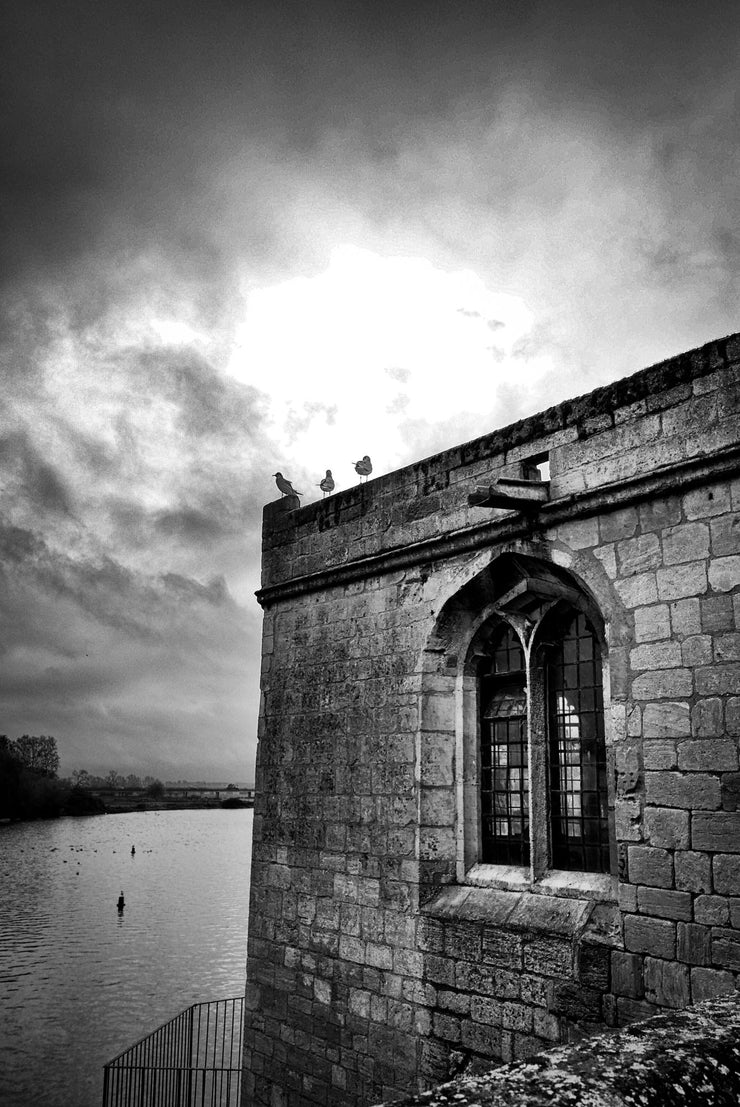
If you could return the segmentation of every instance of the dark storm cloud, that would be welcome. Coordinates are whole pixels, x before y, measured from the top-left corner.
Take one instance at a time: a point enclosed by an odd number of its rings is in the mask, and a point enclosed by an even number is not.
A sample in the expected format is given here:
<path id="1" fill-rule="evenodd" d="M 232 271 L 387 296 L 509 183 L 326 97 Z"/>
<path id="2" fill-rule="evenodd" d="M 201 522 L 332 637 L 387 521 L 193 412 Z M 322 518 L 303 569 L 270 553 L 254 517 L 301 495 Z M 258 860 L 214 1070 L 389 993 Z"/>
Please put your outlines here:
<path id="1" fill-rule="evenodd" d="M 697 100 L 735 63 L 738 11 L 732 4 L 622 3 L 415 3 L 209 4 L 83 3 L 16 5 L 9 19 L 5 80 L 7 168 L 3 190 L 8 218 L 6 264 L 14 258 L 16 271 L 56 265 L 112 247 L 129 251 L 150 243 L 165 249 L 181 274 L 222 278 L 236 244 L 266 264 L 285 236 L 298 246 L 300 233 L 286 225 L 282 201 L 294 199 L 295 181 L 279 167 L 298 157 L 310 174 L 332 170 L 321 158 L 368 162 L 396 181 L 410 137 L 419 127 L 462 118 L 473 131 L 497 123 L 509 89 L 527 86 L 545 120 L 577 110 L 609 132 L 633 137 L 656 126 L 674 128 L 695 113 Z M 499 209 L 511 203 L 525 180 L 496 174 L 485 199 Z M 227 174 L 218 181 L 212 169 L 226 170 L 235 161 L 244 201 L 235 224 Z M 323 145 L 327 135 L 343 135 L 343 144 Z M 659 157 L 669 158 L 670 131 Z M 524 133 L 524 147 L 537 136 Z"/>
<path id="2" fill-rule="evenodd" d="M 0 437 L 0 470 L 7 492 L 9 481 L 16 484 L 14 495 L 26 497 L 31 504 L 51 512 L 63 515 L 71 514 L 72 508 L 69 490 L 54 467 L 45 461 L 24 432 L 19 431 Z"/>
<path id="3" fill-rule="evenodd" d="M 514 358 L 550 357 L 553 367 L 539 388 L 542 406 L 728 330 L 738 302 L 737 180 L 740 175 L 736 74 L 740 13 L 736 3 L 642 2 L 366 2 L 314 0 L 310 3 L 39 0 L 15 5 L 5 14 L 0 188 L 2 439 L 0 458 L 7 521 L 0 531 L 5 661 L 1 730 L 63 732 L 77 765 L 139 769 L 158 733 L 160 764 L 181 778 L 223 734 L 222 753 L 236 766 L 254 732 L 258 614 L 247 598 L 256 585 L 261 504 L 272 495 L 275 447 L 266 428 L 268 381 L 247 365 L 248 385 L 228 376 L 229 359 L 249 291 L 324 270 L 332 247 L 349 242 L 386 256 L 407 254 L 447 271 L 473 270 L 487 287 L 523 296 L 535 319 Z M 409 461 L 481 433 L 481 417 L 494 426 L 528 413 L 532 394 L 497 376 L 488 395 L 471 397 L 471 414 L 402 424 Z M 288 433 L 343 417 L 328 394 L 284 412 Z M 414 381 L 401 365 L 385 372 L 401 386 L 388 411 L 402 419 Z M 152 326 L 186 322 L 183 341 L 161 338 Z"/>

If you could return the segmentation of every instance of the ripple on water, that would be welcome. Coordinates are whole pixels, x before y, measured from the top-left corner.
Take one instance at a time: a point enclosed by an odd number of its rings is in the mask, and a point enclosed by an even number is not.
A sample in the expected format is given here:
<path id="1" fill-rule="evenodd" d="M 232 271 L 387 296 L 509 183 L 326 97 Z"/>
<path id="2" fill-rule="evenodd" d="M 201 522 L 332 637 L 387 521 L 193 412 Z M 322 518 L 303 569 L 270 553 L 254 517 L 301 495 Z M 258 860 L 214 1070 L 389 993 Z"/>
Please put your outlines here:
<path id="1" fill-rule="evenodd" d="M 242 994 L 244 986 L 252 811 L 201 810 L 100 816 L 83 820 L 65 819 L 0 827 L 0 1005 L 4 1013 L 0 1050 L 0 1103 L 5 1107 L 98 1107 L 101 1100 L 103 1063 L 193 1002 Z M 115 904 L 122 888 L 127 901 L 121 917 Z"/>

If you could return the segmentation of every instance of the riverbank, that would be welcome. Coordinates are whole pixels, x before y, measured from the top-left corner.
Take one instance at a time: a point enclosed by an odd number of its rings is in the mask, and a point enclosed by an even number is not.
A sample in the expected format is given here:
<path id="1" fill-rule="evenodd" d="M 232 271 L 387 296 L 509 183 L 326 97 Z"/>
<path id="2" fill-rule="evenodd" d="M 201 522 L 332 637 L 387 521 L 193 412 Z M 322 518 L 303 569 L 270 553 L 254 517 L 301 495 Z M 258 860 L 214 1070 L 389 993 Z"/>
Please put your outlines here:
<path id="1" fill-rule="evenodd" d="M 150 798 L 143 799 L 130 797 L 111 798 L 100 799 L 104 806 L 104 813 L 116 814 L 151 811 L 169 811 L 195 809 L 244 809 L 253 807 L 253 800 L 247 800 L 236 797 L 223 799 L 212 797 L 164 797 L 160 799 Z"/>

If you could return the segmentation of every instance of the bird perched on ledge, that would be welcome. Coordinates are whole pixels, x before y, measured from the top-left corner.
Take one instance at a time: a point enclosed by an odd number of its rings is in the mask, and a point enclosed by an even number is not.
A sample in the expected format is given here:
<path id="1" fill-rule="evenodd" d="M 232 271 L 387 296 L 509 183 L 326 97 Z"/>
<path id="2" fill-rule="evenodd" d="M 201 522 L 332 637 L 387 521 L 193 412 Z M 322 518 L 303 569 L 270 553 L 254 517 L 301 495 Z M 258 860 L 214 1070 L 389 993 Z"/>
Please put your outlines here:
<path id="1" fill-rule="evenodd" d="M 354 467 L 360 478 L 365 477 L 365 480 L 372 473 L 372 465 L 370 457 L 368 455 L 364 455 L 362 459 L 354 463 Z"/>
<path id="2" fill-rule="evenodd" d="M 319 482 L 318 487 L 320 487 L 324 495 L 333 491 L 335 487 L 335 483 L 330 469 L 327 469 L 325 477 Z"/>
<path id="3" fill-rule="evenodd" d="M 283 477 L 282 473 L 278 472 L 272 475 L 275 477 L 277 486 L 282 495 L 298 496 L 303 494 L 294 489 L 290 481 Z"/>

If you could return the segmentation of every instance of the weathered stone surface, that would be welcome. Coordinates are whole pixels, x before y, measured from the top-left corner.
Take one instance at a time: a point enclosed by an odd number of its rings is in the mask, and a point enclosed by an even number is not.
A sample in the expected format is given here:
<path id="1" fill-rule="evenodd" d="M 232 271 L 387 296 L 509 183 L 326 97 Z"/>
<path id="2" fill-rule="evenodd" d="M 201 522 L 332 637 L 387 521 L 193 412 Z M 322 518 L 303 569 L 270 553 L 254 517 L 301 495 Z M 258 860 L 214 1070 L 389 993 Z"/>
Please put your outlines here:
<path id="1" fill-rule="evenodd" d="M 713 868 L 714 888 L 718 894 L 733 896 L 740 896 L 740 853 L 733 854 L 715 854 L 712 863 Z"/>
<path id="2" fill-rule="evenodd" d="M 673 856 L 667 850 L 651 847 L 631 845 L 628 850 L 628 869 L 630 881 L 634 884 L 650 885 L 656 887 L 669 888 L 673 887 Z"/>
<path id="3" fill-rule="evenodd" d="M 730 813 L 713 811 L 709 812 L 699 812 L 692 814 L 691 827 L 691 841 L 692 849 L 740 854 L 740 812 Z"/>
<path id="4" fill-rule="evenodd" d="M 681 1008 L 687 1006 L 690 1001 L 690 978 L 688 966 L 672 961 L 668 961 L 648 956 L 645 960 L 644 972 L 645 996 L 646 1000 L 659 1006 Z"/>
<path id="5" fill-rule="evenodd" d="M 711 860 L 706 854 L 683 850 L 677 850 L 674 856 L 675 878 L 675 885 L 677 889 L 699 893 L 712 891 Z"/>
<path id="6" fill-rule="evenodd" d="M 688 702 L 677 702 L 666 701 L 658 703 L 649 703 L 645 705 L 643 712 L 643 734 L 645 738 L 680 738 L 687 737 L 690 733 L 690 711 Z"/>
<path id="7" fill-rule="evenodd" d="M 688 1010 L 662 1014 L 614 1033 L 598 1035 L 572 1045 L 550 1050 L 476 1076 L 461 1076 L 428 1092 L 398 1101 L 398 1107 L 510 1107 L 514 1103 L 522 1107 L 564 1107 L 576 1104 L 592 1107 L 626 1107 L 637 1102 L 646 1107 L 676 1107 L 692 1103 L 727 1104 L 735 1102 L 740 1096 L 740 1005 L 734 997 L 720 996 Z"/>

